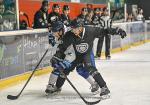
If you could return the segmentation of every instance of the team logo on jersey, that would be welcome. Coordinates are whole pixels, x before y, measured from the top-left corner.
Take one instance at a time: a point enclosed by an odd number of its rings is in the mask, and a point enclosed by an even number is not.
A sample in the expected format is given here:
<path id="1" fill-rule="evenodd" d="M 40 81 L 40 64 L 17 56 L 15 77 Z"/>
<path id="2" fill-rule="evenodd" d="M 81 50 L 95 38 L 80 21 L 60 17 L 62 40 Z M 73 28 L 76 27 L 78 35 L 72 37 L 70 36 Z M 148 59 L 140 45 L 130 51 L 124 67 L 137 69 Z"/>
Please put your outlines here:
<path id="1" fill-rule="evenodd" d="M 58 17 L 56 16 L 52 16 L 50 19 L 52 22 L 57 20 Z"/>
<path id="2" fill-rule="evenodd" d="M 84 53 L 88 50 L 89 46 L 87 43 L 82 43 L 78 45 L 76 45 L 76 48 L 77 52 L 82 53 Z"/>

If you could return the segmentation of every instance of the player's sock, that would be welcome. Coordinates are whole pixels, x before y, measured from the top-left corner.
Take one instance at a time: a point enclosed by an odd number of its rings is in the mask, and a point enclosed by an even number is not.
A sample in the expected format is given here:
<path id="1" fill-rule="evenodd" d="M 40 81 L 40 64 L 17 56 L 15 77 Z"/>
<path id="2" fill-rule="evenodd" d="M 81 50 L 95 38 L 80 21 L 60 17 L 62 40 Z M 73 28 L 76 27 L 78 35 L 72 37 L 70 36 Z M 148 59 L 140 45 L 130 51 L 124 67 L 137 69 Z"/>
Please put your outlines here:
<path id="1" fill-rule="evenodd" d="M 90 74 L 88 78 L 85 79 L 92 85 L 95 81 L 91 75 Z"/>
<path id="2" fill-rule="evenodd" d="M 47 93 L 52 93 L 55 89 L 54 84 L 56 83 L 58 76 L 58 75 L 51 73 L 50 75 L 48 84 L 45 91 Z"/>
<path id="3" fill-rule="evenodd" d="M 58 78 L 58 75 L 56 75 L 52 73 L 51 72 L 48 84 L 53 84 L 53 86 L 56 82 Z"/>

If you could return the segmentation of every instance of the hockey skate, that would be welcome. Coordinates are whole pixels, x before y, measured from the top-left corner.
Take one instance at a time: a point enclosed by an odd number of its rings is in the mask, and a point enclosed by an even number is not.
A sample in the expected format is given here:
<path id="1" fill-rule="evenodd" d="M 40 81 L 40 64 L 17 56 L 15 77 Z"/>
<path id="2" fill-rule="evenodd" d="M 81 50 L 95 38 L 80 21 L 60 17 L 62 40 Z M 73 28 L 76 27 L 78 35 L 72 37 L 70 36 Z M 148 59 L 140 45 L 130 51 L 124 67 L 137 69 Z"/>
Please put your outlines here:
<path id="1" fill-rule="evenodd" d="M 110 60 L 111 58 L 111 56 L 109 54 L 107 57 L 106 55 L 106 60 Z"/>
<path id="2" fill-rule="evenodd" d="M 100 96 L 102 100 L 109 99 L 110 97 L 110 91 L 106 85 L 105 86 L 101 88 L 101 91 Z"/>
<path id="3" fill-rule="evenodd" d="M 99 88 L 99 86 L 95 81 L 93 85 L 92 83 L 90 90 L 91 88 L 91 92 L 93 93 L 93 95 L 99 94 L 97 93 L 100 93 Z"/>
<path id="4" fill-rule="evenodd" d="M 47 87 L 45 91 L 47 96 L 51 95 L 55 95 L 61 92 L 61 88 L 57 88 L 57 87 L 51 84 L 47 85 Z"/>

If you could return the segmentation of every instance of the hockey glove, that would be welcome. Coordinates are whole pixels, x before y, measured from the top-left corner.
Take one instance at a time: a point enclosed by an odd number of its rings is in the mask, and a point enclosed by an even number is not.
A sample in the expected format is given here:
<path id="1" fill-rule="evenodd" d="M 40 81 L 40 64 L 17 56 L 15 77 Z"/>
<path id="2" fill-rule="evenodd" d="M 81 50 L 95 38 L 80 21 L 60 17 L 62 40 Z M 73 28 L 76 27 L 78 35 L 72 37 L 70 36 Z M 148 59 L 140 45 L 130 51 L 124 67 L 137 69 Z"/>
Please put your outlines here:
<path id="1" fill-rule="evenodd" d="M 126 32 L 122 29 L 121 28 L 117 28 L 117 32 L 116 30 L 117 34 L 119 34 L 120 35 L 122 39 L 126 37 L 127 36 Z"/>
<path id="2" fill-rule="evenodd" d="M 65 60 L 61 61 L 63 62 L 59 62 L 59 65 L 61 65 L 63 69 L 67 69 L 71 67 L 71 63 L 69 61 Z"/>
<path id="3" fill-rule="evenodd" d="M 52 44 L 50 45 L 55 46 L 56 43 L 55 38 L 51 33 L 48 34 L 49 40 L 49 44 Z"/>

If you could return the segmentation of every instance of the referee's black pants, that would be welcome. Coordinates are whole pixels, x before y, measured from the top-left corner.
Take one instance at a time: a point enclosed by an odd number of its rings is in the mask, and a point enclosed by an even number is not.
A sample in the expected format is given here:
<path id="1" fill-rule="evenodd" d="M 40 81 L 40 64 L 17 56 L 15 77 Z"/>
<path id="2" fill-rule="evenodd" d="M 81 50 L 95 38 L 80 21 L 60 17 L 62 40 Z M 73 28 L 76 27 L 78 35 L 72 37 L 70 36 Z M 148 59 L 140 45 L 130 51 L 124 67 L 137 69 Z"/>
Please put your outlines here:
<path id="1" fill-rule="evenodd" d="M 102 37 L 99 38 L 97 46 L 97 52 L 96 53 L 98 57 L 101 57 L 101 54 L 103 45 L 104 37 L 105 39 L 105 55 L 106 57 L 110 56 L 110 46 L 111 42 L 110 44 L 111 40 L 111 36 L 107 34 L 103 34 Z"/>

